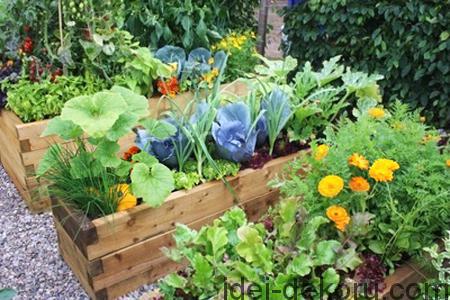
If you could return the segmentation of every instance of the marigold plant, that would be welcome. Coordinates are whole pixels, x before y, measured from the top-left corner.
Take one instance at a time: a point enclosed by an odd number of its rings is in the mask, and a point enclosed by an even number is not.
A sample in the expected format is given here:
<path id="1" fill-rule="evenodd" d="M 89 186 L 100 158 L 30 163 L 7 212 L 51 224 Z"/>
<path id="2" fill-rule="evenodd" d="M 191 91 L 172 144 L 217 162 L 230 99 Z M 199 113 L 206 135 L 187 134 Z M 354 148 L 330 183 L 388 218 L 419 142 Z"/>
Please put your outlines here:
<path id="1" fill-rule="evenodd" d="M 407 106 L 396 103 L 391 110 L 386 111 L 383 118 L 374 118 L 370 112 L 370 105 L 359 104 L 355 121 L 341 120 L 337 126 L 329 127 L 325 130 L 325 138 L 312 143 L 333 145 L 333 150 L 328 152 L 326 159 L 319 163 L 316 159 L 316 153 L 303 157 L 292 163 L 283 175 L 273 183 L 280 187 L 283 197 L 301 197 L 305 210 L 314 215 L 321 215 L 331 207 L 335 205 L 345 208 L 352 217 L 352 221 L 347 227 L 344 234 L 349 234 L 351 239 L 362 247 L 382 256 L 388 262 L 400 261 L 402 257 L 414 255 L 442 234 L 443 230 L 450 227 L 450 173 L 448 169 L 448 146 L 441 141 L 438 146 L 436 141 L 422 143 L 423 138 L 430 135 L 438 136 L 437 131 L 420 122 L 420 115 L 416 112 L 410 112 Z M 343 185 L 344 181 L 349 186 L 347 190 Z M 322 197 L 330 198 L 324 201 Z M 337 233 L 330 231 L 332 235 Z"/>

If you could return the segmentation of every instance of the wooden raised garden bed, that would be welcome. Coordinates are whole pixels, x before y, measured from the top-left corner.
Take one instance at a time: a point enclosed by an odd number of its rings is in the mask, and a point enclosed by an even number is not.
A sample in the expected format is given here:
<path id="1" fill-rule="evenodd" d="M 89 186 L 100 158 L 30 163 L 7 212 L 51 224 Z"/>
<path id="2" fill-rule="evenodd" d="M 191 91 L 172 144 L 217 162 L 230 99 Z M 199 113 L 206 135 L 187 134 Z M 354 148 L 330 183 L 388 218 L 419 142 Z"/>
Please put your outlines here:
<path id="1" fill-rule="evenodd" d="M 0 110 L 0 160 L 6 171 L 16 186 L 19 192 L 32 212 L 38 213 L 49 209 L 51 204 L 47 189 L 38 183 L 35 175 L 37 166 L 51 144 L 64 142 L 57 137 L 41 137 L 42 132 L 46 129 L 49 120 L 38 121 L 29 123 L 24 123 L 12 112 L 5 110 Z M 247 91 L 247 85 L 241 81 L 236 81 L 232 83 L 223 85 L 221 89 L 224 93 L 228 93 L 240 96 L 246 95 Z M 170 102 L 163 100 L 159 101 L 160 97 L 153 97 L 149 101 L 151 116 L 156 117 L 162 112 L 170 108 Z M 135 137 L 133 133 L 120 140 L 121 150 L 123 152 L 133 145 Z M 180 95 L 173 99 L 180 107 L 184 107 L 188 101 L 192 99 L 192 93 L 188 92 Z M 71 143 L 64 143 L 68 145 Z"/>
<path id="2" fill-rule="evenodd" d="M 46 152 L 50 145 L 57 143 L 62 143 L 69 146 L 71 143 L 65 142 L 58 138 L 53 136 L 47 137 L 41 137 L 42 132 L 45 130 L 49 121 L 45 120 L 24 124 L 13 112 L 2 110 L 0 113 L 0 159 L 3 166 L 31 211 L 37 213 L 49 209 L 50 205 L 50 199 L 46 188 L 40 185 L 37 180 L 35 175 L 39 162 Z M 134 133 L 120 140 L 121 151 L 126 151 L 134 142 Z"/>
<path id="3" fill-rule="evenodd" d="M 228 179 L 239 199 L 235 200 L 230 192 L 221 181 L 207 182 L 188 191 L 179 191 L 172 193 L 160 208 L 151 208 L 144 204 L 123 212 L 93 220 L 89 220 L 54 198 L 52 207 L 56 229 L 58 234 L 60 253 L 71 268 L 88 294 L 94 299 L 113 299 L 135 289 L 144 284 L 154 282 L 159 278 L 184 266 L 175 263 L 165 257 L 159 248 L 173 246 L 172 236 L 176 223 L 182 223 L 197 229 L 204 225 L 209 224 L 236 204 L 244 208 L 251 220 L 256 220 L 267 211 L 268 207 L 274 204 L 279 198 L 279 191 L 268 188 L 266 183 L 282 170 L 285 164 L 295 159 L 300 153 L 296 153 L 285 157 L 274 159 L 258 170 L 248 169 L 242 171 L 236 176 Z"/>

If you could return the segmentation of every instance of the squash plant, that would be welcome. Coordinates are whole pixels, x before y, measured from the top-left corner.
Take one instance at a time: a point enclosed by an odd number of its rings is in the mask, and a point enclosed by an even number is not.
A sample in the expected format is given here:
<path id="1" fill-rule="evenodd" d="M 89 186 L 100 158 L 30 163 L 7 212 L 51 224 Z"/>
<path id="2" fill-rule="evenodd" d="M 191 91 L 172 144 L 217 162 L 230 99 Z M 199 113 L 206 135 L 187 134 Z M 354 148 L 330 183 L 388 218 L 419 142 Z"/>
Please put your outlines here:
<path id="1" fill-rule="evenodd" d="M 89 187 L 82 196 L 90 197 L 103 191 L 109 196 L 112 183 L 120 184 L 127 182 L 130 171 L 132 193 L 151 206 L 159 206 L 174 188 L 172 172 L 165 166 L 159 163 L 157 159 L 146 153 L 138 153 L 133 156 L 132 162 L 122 160 L 118 157 L 119 147 L 118 140 L 131 132 L 134 127 L 148 114 L 148 102 L 146 98 L 122 87 L 115 86 L 110 90 L 103 91 L 93 95 L 76 97 L 68 101 L 63 108 L 61 116 L 52 119 L 42 136 L 56 135 L 65 140 L 76 139 L 77 148 L 70 150 L 64 150 L 58 145 L 53 145 L 48 151 L 41 162 L 38 169 L 38 176 L 59 181 L 63 179 L 51 175 L 62 173 L 61 161 L 67 161 L 68 173 L 76 179 L 83 176 L 83 172 L 76 172 L 78 168 L 86 167 L 85 172 L 94 179 L 101 178 L 99 186 Z M 165 123 L 156 127 L 160 132 L 160 136 L 172 133 L 174 129 L 172 125 Z M 113 213 L 116 205 L 107 206 L 107 211 L 100 209 L 101 214 Z M 65 154 L 69 156 L 62 160 L 58 159 L 58 154 Z M 87 137 L 88 144 L 83 141 Z M 58 186 L 58 182 L 54 182 L 54 186 Z M 90 206 L 85 206 L 88 211 Z"/>

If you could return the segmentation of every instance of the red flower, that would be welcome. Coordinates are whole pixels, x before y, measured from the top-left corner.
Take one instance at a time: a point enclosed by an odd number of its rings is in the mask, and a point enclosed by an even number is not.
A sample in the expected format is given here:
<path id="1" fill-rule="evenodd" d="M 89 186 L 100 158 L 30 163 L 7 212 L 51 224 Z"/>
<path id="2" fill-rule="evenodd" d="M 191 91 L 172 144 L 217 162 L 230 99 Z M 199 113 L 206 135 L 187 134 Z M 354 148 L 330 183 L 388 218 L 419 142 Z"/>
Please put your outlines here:
<path id="1" fill-rule="evenodd" d="M 122 159 L 126 161 L 130 161 L 132 160 L 132 156 L 142 151 L 137 147 L 136 146 L 132 146 L 129 150 L 124 153 Z"/>
<path id="2" fill-rule="evenodd" d="M 21 49 L 24 53 L 31 54 L 33 51 L 33 42 L 31 38 L 32 37 L 27 36 L 25 39 Z"/>
<path id="3" fill-rule="evenodd" d="M 171 97 L 175 97 L 176 94 L 179 93 L 180 89 L 178 81 L 176 77 L 173 77 L 166 81 L 158 80 L 157 83 L 157 87 L 159 92 L 163 95 L 168 95 Z"/>

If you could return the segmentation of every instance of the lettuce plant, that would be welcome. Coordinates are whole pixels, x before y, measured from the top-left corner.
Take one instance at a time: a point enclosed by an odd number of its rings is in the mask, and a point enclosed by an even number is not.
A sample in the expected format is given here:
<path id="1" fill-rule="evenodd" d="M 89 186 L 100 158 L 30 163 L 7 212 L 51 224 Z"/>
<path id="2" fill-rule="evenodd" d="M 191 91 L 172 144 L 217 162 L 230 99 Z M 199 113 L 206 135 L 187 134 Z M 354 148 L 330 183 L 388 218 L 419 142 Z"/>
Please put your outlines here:
<path id="1" fill-rule="evenodd" d="M 268 132 L 270 150 L 269 154 L 272 154 L 276 139 L 280 133 L 284 128 L 292 115 L 292 111 L 290 107 L 290 104 L 288 95 L 279 89 L 275 89 L 262 100 L 261 106 L 264 111 L 267 127 L 267 134 Z"/>
<path id="2" fill-rule="evenodd" d="M 218 152 L 221 157 L 236 162 L 241 162 L 250 159 L 255 149 L 257 133 L 251 121 L 250 111 L 249 106 L 242 102 L 237 102 L 226 105 L 218 110 L 216 121 L 212 126 L 212 135 L 216 143 Z"/>

